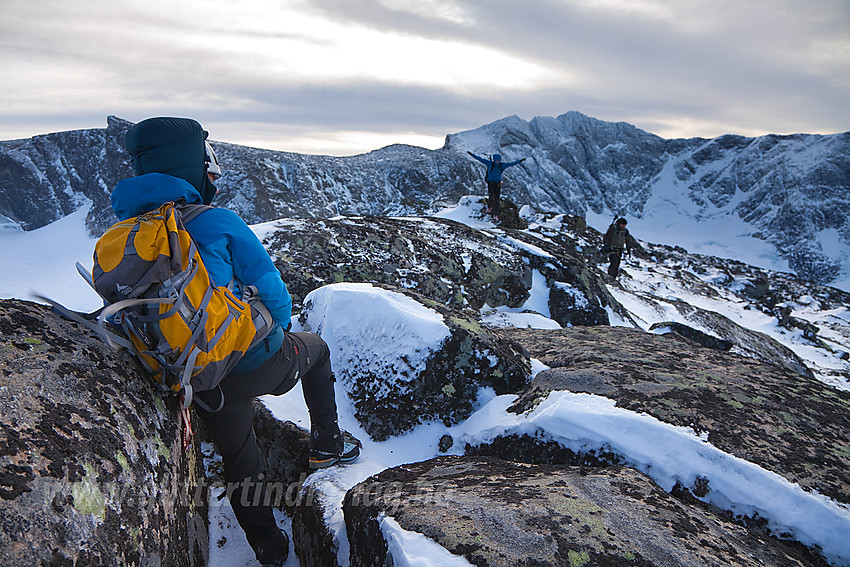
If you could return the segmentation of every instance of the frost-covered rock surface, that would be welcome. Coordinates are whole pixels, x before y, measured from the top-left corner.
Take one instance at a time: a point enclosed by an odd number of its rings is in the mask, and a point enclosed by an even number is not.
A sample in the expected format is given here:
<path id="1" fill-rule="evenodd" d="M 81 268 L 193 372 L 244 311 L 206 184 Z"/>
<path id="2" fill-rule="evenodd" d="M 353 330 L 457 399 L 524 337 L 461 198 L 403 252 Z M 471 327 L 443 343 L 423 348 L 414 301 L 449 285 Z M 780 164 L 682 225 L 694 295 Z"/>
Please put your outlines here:
<path id="1" fill-rule="evenodd" d="M 395 144 L 363 155 L 347 157 L 313 156 L 216 143 L 224 168 L 218 203 L 253 223 L 285 217 L 331 217 L 337 215 L 416 215 L 434 211 L 466 194 L 484 193 L 482 166 L 468 157 L 467 149 L 483 155 L 500 152 L 508 159 L 529 158 L 505 175 L 503 194 L 517 204 L 594 219 L 610 219 L 612 215 L 629 215 L 645 232 L 653 230 L 653 241 L 732 250 L 739 245 L 775 248 L 789 267 L 801 277 L 822 283 L 850 281 L 850 134 L 745 137 L 728 135 L 712 139 L 663 139 L 624 123 L 604 122 L 572 111 L 557 117 L 538 117 L 528 121 L 512 116 L 464 133 L 448 134 L 444 148 L 433 150 Z M 123 134 L 131 123 L 109 116 L 107 128 L 57 133 L 0 143 L 0 216 L 29 230 L 44 225 L 92 201 L 96 205 L 88 219 L 91 232 L 100 235 L 113 219 L 108 208 L 108 194 L 117 181 L 131 173 L 123 151 Z M 694 242 L 694 226 L 715 226 L 715 236 Z"/>
<path id="2" fill-rule="evenodd" d="M 4 300 L 0 304 L 0 519 L 0 564 L 13 566 L 58 565 L 165 565 L 202 567 L 206 564 L 208 551 L 207 497 L 197 440 L 184 450 L 176 399 L 163 400 L 154 392 L 140 365 L 128 356 L 116 354 L 99 339 L 75 324 L 64 321 L 45 307 L 27 302 Z"/>
<path id="3" fill-rule="evenodd" d="M 297 306 L 311 290 L 339 281 L 385 283 L 415 291 L 432 300 L 453 308 L 495 314 L 497 309 L 526 310 L 554 319 L 559 325 L 608 323 L 608 309 L 624 312 L 608 291 L 600 274 L 590 269 L 571 236 L 565 230 L 544 235 L 539 232 L 508 229 L 476 217 L 472 227 L 457 221 L 451 217 L 483 216 L 483 203 L 476 197 L 463 197 L 458 206 L 440 213 L 440 218 L 341 217 L 329 220 L 291 219 L 276 221 L 256 228 L 281 272 Z M 567 219 L 562 223 L 578 222 L 582 219 Z"/>
<path id="4" fill-rule="evenodd" d="M 437 420 L 449 426 L 468 418 L 474 409 L 480 387 L 489 387 L 498 393 L 515 392 L 525 384 L 531 369 L 525 353 L 474 320 L 455 312 L 438 303 L 401 289 L 396 291 L 355 283 L 351 284 L 333 284 L 319 288 L 306 297 L 300 320 L 303 329 L 321 334 L 331 350 L 337 380 L 353 404 L 355 417 L 372 438 L 382 441 L 405 432 L 422 423 Z M 374 344 L 382 344 L 382 349 L 376 353 Z"/>

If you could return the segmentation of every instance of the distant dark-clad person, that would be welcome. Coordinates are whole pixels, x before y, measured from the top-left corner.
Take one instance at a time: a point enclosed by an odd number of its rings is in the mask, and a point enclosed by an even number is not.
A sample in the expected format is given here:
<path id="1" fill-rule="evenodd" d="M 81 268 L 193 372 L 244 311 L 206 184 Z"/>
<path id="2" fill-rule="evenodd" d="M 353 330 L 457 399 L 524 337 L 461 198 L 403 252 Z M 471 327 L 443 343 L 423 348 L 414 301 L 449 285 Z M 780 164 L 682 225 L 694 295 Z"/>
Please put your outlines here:
<path id="1" fill-rule="evenodd" d="M 615 279 L 618 275 L 623 253 L 627 251 L 631 254 L 632 242 L 628 229 L 626 228 L 627 222 L 625 218 L 620 218 L 611 224 L 603 237 L 603 245 L 607 250 L 609 261 L 608 275 Z"/>
<path id="2" fill-rule="evenodd" d="M 512 162 L 502 162 L 501 154 L 494 154 L 491 159 L 483 158 L 471 152 L 466 152 L 471 156 L 487 167 L 485 179 L 488 190 L 488 213 L 497 218 L 500 211 L 500 196 L 502 180 L 502 173 L 505 169 L 518 164 L 524 162 L 526 158 L 522 158 Z"/>

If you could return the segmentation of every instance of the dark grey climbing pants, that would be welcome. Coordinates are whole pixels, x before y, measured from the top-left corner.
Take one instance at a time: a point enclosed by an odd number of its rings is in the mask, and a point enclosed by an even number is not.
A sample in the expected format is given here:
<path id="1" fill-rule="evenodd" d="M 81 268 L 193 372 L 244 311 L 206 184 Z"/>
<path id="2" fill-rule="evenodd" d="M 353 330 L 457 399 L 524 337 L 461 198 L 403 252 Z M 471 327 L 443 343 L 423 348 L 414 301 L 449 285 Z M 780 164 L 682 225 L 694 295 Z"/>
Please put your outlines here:
<path id="1" fill-rule="evenodd" d="M 488 191 L 488 205 L 493 215 L 498 215 L 500 211 L 500 202 L 501 182 L 497 182 L 487 181 Z"/>
<path id="2" fill-rule="evenodd" d="M 613 249 L 609 254 L 609 264 L 608 273 L 612 278 L 616 278 L 618 275 L 623 253 L 623 249 Z"/>
<path id="3" fill-rule="evenodd" d="M 230 486 L 240 482 L 240 487 L 228 493 L 234 512 L 252 547 L 270 539 L 277 529 L 271 507 L 264 506 L 266 486 L 260 474 L 265 472 L 266 460 L 258 446 L 253 428 L 254 418 L 253 402 L 256 397 L 269 394 L 280 395 L 290 391 L 300 379 L 311 422 L 311 448 L 332 452 L 342 452 L 342 439 L 337 423 L 337 411 L 334 395 L 334 381 L 328 347 L 318 334 L 310 333 L 287 333 L 281 347 L 269 360 L 255 370 L 242 374 L 227 376 L 216 389 L 196 394 L 209 408 L 218 408 L 222 395 L 225 403 L 220 411 L 212 412 L 196 408 L 223 459 L 226 481 Z M 259 502 L 259 507 L 245 504 Z"/>

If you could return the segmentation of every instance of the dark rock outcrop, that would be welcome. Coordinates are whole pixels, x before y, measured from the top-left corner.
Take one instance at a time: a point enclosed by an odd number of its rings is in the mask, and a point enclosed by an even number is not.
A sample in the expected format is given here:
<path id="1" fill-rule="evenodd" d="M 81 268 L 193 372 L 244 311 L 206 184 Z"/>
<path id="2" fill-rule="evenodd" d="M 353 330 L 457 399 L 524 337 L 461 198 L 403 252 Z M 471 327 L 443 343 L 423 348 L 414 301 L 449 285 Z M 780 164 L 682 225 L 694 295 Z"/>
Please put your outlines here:
<path id="1" fill-rule="evenodd" d="M 553 390 L 563 390 L 594 393 L 616 400 L 618 406 L 651 415 L 667 423 L 694 428 L 697 433 L 707 433 L 708 441 L 718 448 L 776 473 L 810 491 L 817 491 L 845 504 L 850 504 L 850 438 L 850 393 L 834 389 L 814 379 L 734 354 L 701 347 L 674 334 L 661 336 L 621 327 L 580 327 L 553 331 L 518 329 L 500 331 L 525 347 L 530 354 L 552 368 L 539 373 L 511 410 L 520 413 L 530 409 Z M 526 453 L 531 458 L 542 453 L 532 448 Z"/>
<path id="2" fill-rule="evenodd" d="M 678 322 L 665 321 L 651 325 L 649 330 L 653 331 L 657 334 L 665 334 L 671 332 L 676 333 L 688 339 L 692 340 L 705 347 L 725 351 L 729 351 L 735 344 L 731 342 L 708 334 Z"/>
<path id="3" fill-rule="evenodd" d="M 809 565 L 804 556 L 774 540 L 761 538 L 698 507 L 689 507 L 663 491 L 648 476 L 624 467 L 596 468 L 525 465 L 478 457 L 440 457 L 432 460 L 393 468 L 365 480 L 347 493 L 343 504 L 353 567 L 368 567 L 392 564 L 382 526 L 385 516 L 394 519 L 402 529 L 423 534 L 454 554 L 465 557 L 471 564 L 498 567 L 585 565 L 632 565 L 668 567 L 698 565 Z"/>
<path id="4" fill-rule="evenodd" d="M 309 485 L 299 493 L 299 497 L 292 511 L 292 528 L 294 545 L 301 565 L 313 567 L 339 567 L 338 556 L 339 548 L 329 527 L 326 511 L 326 501 L 327 495 L 320 489 L 316 489 L 313 485 Z"/>
<path id="5" fill-rule="evenodd" d="M 562 325 L 608 324 L 607 306 L 617 311 L 623 310 L 608 292 L 598 272 L 588 267 L 571 238 L 562 232 L 548 234 L 546 239 L 521 231 L 503 230 L 481 231 L 447 219 L 363 217 L 328 220 L 280 220 L 263 239 L 297 305 L 313 289 L 335 282 L 364 282 L 395 285 L 415 290 L 428 298 L 456 309 L 470 308 L 477 311 L 485 305 L 519 307 L 529 298 L 534 270 L 542 274 L 550 288 L 549 309 L 552 318 Z"/>
<path id="6" fill-rule="evenodd" d="M 666 298 L 657 301 L 674 306 L 681 316 L 697 325 L 710 330 L 718 339 L 713 348 L 717 348 L 725 343 L 729 343 L 729 349 L 721 348 L 721 350 L 730 350 L 734 348 L 735 352 L 800 374 L 812 378 L 813 374 L 800 357 L 789 348 L 763 333 L 745 328 L 721 314 L 694 306 L 683 301 Z M 698 331 L 689 331 L 679 328 L 679 334 L 708 346 L 708 338 L 699 339 Z"/>
<path id="7" fill-rule="evenodd" d="M 144 565 L 205 566 L 208 552 L 207 492 L 197 438 L 184 450 L 176 398 L 160 398 L 137 362 L 125 353 L 116 353 L 92 333 L 55 315 L 44 306 L 16 300 L 1 300 L 0 305 L 0 527 L 0 565 Z"/>

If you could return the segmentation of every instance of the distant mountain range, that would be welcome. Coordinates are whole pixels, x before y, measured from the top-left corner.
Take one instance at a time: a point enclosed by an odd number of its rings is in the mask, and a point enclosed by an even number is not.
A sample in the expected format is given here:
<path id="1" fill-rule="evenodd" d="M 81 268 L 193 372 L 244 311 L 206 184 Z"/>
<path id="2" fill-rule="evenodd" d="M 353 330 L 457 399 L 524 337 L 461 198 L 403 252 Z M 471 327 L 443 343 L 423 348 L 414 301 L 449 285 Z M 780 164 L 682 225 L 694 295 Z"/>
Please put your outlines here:
<path id="1" fill-rule="evenodd" d="M 214 143 L 225 168 L 217 204 L 240 213 L 250 224 L 285 217 L 330 217 L 338 215 L 424 215 L 469 194 L 483 194 L 482 167 L 465 153 L 469 150 L 482 155 L 500 152 L 508 159 L 529 158 L 505 177 L 503 195 L 520 205 L 529 204 L 536 209 L 575 215 L 620 215 L 661 221 L 671 213 L 703 226 L 731 216 L 742 220 L 751 236 L 771 244 L 799 276 L 825 284 L 850 276 L 850 132 L 832 135 L 771 135 L 752 138 L 727 135 L 712 139 L 664 139 L 625 123 L 604 122 L 573 111 L 557 117 L 538 117 L 528 122 L 513 115 L 474 130 L 448 135 L 442 149 L 432 150 L 398 144 L 352 157 L 315 156 L 253 148 L 221 142 Z M 97 235 L 115 221 L 109 205 L 109 192 L 120 179 L 132 175 L 123 146 L 123 134 L 132 123 L 108 116 L 106 128 L 62 132 L 0 143 L 0 222 L 31 230 L 48 224 L 92 202 L 86 225 Z"/>

